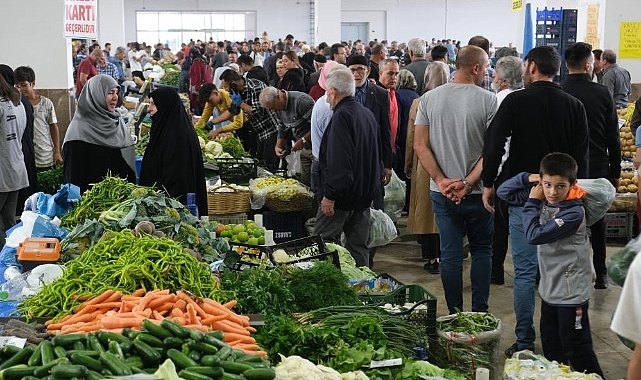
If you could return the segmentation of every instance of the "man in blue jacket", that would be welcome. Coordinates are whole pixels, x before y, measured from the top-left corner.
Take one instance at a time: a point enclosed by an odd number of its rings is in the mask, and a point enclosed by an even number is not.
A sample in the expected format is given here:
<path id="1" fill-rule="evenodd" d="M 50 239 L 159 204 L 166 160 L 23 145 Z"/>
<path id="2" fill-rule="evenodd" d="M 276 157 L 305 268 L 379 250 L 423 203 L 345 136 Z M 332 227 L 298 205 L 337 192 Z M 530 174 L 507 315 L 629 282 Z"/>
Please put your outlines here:
<path id="1" fill-rule="evenodd" d="M 349 69 L 338 67 L 331 71 L 326 80 L 326 89 L 327 101 L 334 112 L 322 140 L 319 157 L 320 171 L 320 184 L 318 196 L 320 200 L 320 207 L 316 218 L 315 233 L 328 240 L 340 241 L 340 235 L 344 231 L 347 241 L 346 247 L 355 259 L 357 266 L 368 266 L 370 250 L 366 247 L 369 238 L 370 206 L 377 193 L 377 189 L 380 184 L 381 163 L 379 155 L 379 127 L 372 113 L 354 99 L 355 87 L 354 77 Z"/>

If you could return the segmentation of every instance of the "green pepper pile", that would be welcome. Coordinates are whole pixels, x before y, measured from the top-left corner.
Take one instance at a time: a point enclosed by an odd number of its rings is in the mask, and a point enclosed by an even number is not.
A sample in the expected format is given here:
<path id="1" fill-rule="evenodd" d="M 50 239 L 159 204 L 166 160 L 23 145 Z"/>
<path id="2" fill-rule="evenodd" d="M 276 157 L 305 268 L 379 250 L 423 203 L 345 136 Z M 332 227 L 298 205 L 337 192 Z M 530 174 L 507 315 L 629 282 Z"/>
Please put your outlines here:
<path id="1" fill-rule="evenodd" d="M 137 238 L 131 230 L 124 230 L 120 232 L 107 231 L 98 242 L 77 258 L 68 262 L 63 276 L 44 286 L 39 293 L 21 302 L 18 307 L 18 311 L 28 318 L 45 317 L 59 318 L 71 312 L 73 308 L 81 304 L 81 299 L 94 297 L 109 289 L 129 294 L 138 289 L 169 289 L 173 292 L 179 290 L 187 290 L 196 296 L 219 299 L 220 292 L 207 264 L 199 261 L 188 253 L 173 240 L 144 235 Z"/>

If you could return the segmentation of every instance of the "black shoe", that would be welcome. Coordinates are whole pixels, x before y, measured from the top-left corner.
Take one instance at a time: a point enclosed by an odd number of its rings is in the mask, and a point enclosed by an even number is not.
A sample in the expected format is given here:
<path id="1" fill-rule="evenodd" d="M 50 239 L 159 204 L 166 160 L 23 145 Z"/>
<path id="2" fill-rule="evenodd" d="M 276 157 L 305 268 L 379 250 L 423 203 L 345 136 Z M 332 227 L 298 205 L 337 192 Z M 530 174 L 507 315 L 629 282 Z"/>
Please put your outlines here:
<path id="1" fill-rule="evenodd" d="M 425 264 L 423 268 L 431 274 L 440 274 L 439 262 L 437 261 L 436 261 L 432 263 L 429 262 Z"/>
<path id="2" fill-rule="evenodd" d="M 597 276 L 594 287 L 596 289 L 607 289 L 609 285 L 608 282 L 607 275 L 605 274 L 601 275 L 597 275 Z"/>
<path id="3" fill-rule="evenodd" d="M 509 347 L 505 352 L 506 357 L 508 358 L 512 358 L 513 354 L 518 351 L 518 347 L 517 343 L 515 343 Z"/>
<path id="4" fill-rule="evenodd" d="M 505 281 L 504 280 L 504 276 L 496 276 L 492 275 L 491 278 L 491 284 L 498 285 L 504 285 Z"/>

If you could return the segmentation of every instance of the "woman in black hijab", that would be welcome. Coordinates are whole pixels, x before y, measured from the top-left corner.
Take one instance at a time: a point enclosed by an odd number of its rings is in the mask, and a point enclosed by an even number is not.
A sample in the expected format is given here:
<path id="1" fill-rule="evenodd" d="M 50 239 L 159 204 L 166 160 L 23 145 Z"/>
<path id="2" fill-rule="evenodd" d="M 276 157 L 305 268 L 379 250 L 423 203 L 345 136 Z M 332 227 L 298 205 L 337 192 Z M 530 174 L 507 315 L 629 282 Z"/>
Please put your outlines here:
<path id="1" fill-rule="evenodd" d="M 172 89 L 163 87 L 150 92 L 149 109 L 152 120 L 152 125 L 150 131 L 150 139 L 143 158 L 139 184 L 143 186 L 155 186 L 160 189 L 164 189 L 170 196 L 178 199 L 181 203 L 186 204 L 186 193 L 195 193 L 199 214 L 203 216 L 208 215 L 206 187 L 202 155 L 198 139 L 182 103 L 176 91 Z"/>
<path id="2" fill-rule="evenodd" d="M 29 186 L 20 190 L 17 203 L 16 214 L 17 216 L 21 215 L 24 209 L 24 204 L 27 198 L 38 191 L 37 176 L 35 161 L 35 153 L 33 144 L 34 128 L 34 116 L 33 107 L 26 97 L 21 96 L 21 102 L 24 107 L 27 118 L 27 124 L 22 139 L 22 148 L 24 160 L 28 175 L 29 182 Z M 15 86 L 14 73 L 11 67 L 4 64 L 0 64 L 0 74 L 10 86 Z"/>

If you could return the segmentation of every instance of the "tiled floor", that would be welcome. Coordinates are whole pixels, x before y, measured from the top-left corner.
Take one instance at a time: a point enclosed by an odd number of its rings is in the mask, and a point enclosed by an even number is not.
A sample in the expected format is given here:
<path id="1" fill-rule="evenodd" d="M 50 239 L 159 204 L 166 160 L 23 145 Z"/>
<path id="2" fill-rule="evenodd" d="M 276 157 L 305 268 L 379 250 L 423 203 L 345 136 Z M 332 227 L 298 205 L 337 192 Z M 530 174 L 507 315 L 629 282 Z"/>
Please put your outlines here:
<path id="1" fill-rule="evenodd" d="M 379 249 L 375 259 L 374 270 L 378 273 L 388 273 L 402 282 L 408 284 L 418 284 L 424 287 L 438 298 L 437 304 L 438 308 L 437 316 L 446 315 L 447 312 L 440 275 L 432 275 L 423 269 L 425 261 L 421 259 L 420 247 L 412 235 L 407 235 L 405 228 L 405 220 L 401 219 L 399 223 L 400 237 L 386 247 Z M 609 328 L 609 323 L 617 303 L 621 289 L 617 286 L 611 284 L 607 290 L 595 290 L 590 303 L 590 319 L 594 348 L 607 380 L 624 379 L 631 351 L 622 344 L 617 337 Z M 505 286 L 492 285 L 490 296 L 490 311 L 503 321 L 504 327 L 501 342 L 501 348 L 502 352 L 515 342 L 514 330 L 515 318 L 513 310 L 513 267 L 509 251 L 505 264 Z M 464 298 L 465 306 L 469 311 L 471 292 L 469 274 L 470 260 L 465 260 L 464 265 Z M 608 245 L 608 256 L 614 254 L 622 245 Z M 535 313 L 535 325 L 538 333 L 539 300 L 537 298 L 537 309 Z M 538 338 L 536 352 L 542 352 Z"/>

